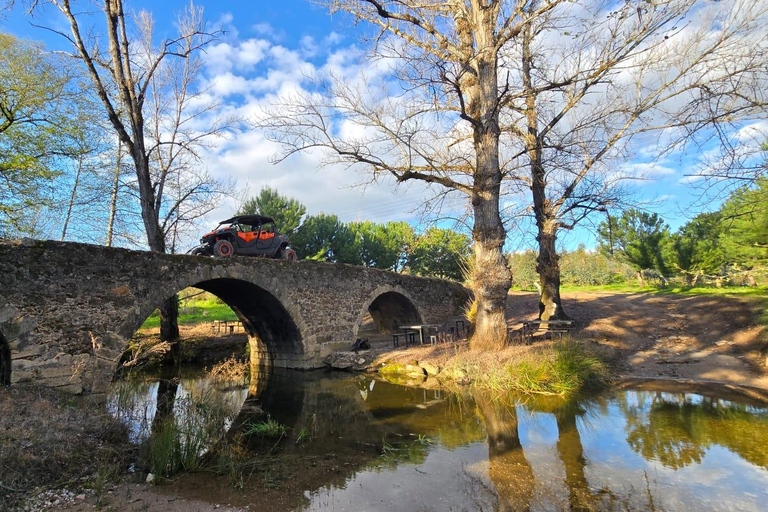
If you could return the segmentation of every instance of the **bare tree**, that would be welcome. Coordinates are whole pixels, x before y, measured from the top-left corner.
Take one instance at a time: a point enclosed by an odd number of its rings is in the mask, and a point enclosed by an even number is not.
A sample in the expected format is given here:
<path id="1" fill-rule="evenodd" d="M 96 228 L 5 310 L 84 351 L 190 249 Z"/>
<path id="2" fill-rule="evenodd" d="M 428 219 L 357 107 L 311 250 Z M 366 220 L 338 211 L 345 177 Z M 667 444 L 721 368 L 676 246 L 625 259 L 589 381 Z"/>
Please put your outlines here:
<path id="1" fill-rule="evenodd" d="M 465 194 L 471 201 L 474 216 L 475 266 L 471 279 L 478 303 L 478 337 L 473 346 L 497 347 L 504 338 L 504 302 L 511 278 L 500 256 L 506 230 L 498 212 L 501 195 L 525 193 L 524 209 L 534 216 L 541 289 L 540 318 L 566 318 L 560 299 L 560 273 L 556 244 L 558 230 L 571 229 L 590 215 L 627 202 L 630 182 L 645 178 L 643 173 L 622 166 L 640 144 L 650 154 L 659 155 L 726 130 L 725 126 L 764 115 L 767 63 L 766 3 L 753 0 L 698 2 L 694 0 L 661 0 L 617 3 L 603 0 L 537 1 L 454 0 L 439 2 L 326 0 L 322 2 L 333 11 L 345 11 L 379 28 L 366 64 L 372 70 L 354 77 L 330 73 L 315 79 L 314 88 L 286 99 L 255 123 L 286 147 L 281 159 L 297 151 L 320 147 L 332 149 L 328 162 L 360 163 L 377 175 L 390 173 L 400 182 L 417 179 Z"/>
<path id="2" fill-rule="evenodd" d="M 700 3 L 693 0 L 670 0 L 666 1 L 614 3 L 585 1 L 564 3 L 540 16 L 531 4 L 521 9 L 529 22 L 502 52 L 508 83 L 514 84 L 506 98 L 502 116 L 504 154 L 511 155 L 506 177 L 529 191 L 539 251 L 537 269 L 541 284 L 540 317 L 545 319 L 566 317 L 559 295 L 560 273 L 555 243 L 559 229 L 570 229 L 593 212 L 604 212 L 626 199 L 626 189 L 620 185 L 624 179 L 641 179 L 641 173 L 622 171 L 620 166 L 640 143 L 648 154 L 663 155 L 673 149 L 724 131 L 726 123 L 743 122 L 764 116 L 768 98 L 764 90 L 768 80 L 768 37 L 764 29 L 768 4 L 751 0 Z"/>
<path id="3" fill-rule="evenodd" d="M 345 11 L 379 29 L 370 59 L 400 85 L 398 96 L 389 95 L 393 83 L 384 79 L 380 91 L 370 86 L 374 77 L 328 76 L 314 91 L 288 99 L 269 111 L 256 125 L 265 129 L 287 149 L 283 156 L 318 146 L 332 149 L 331 161 L 363 164 L 376 175 L 387 173 L 400 182 L 419 180 L 464 194 L 471 202 L 473 217 L 474 263 L 470 279 L 477 305 L 476 328 L 471 344 L 473 348 L 493 349 L 502 347 L 507 337 L 505 304 L 512 277 L 502 253 L 506 233 L 498 209 L 503 174 L 499 162 L 500 112 L 508 91 L 499 77 L 500 52 L 507 43 L 519 35 L 526 23 L 519 6 L 500 1 L 466 0 L 411 2 L 392 0 L 323 0 L 332 11 Z M 540 4 L 535 10 L 543 14 L 551 4 Z"/>
<path id="4" fill-rule="evenodd" d="M 155 45 L 151 15 L 144 12 L 138 14 L 136 34 L 129 32 L 132 20 L 125 12 L 122 0 L 104 0 L 100 5 L 105 17 L 105 24 L 102 30 L 81 27 L 81 22 L 88 19 L 87 12 L 76 9 L 70 0 L 46 0 L 58 8 L 68 21 L 72 33 L 56 32 L 68 39 L 75 49 L 74 56 L 81 60 L 88 71 L 94 89 L 121 144 L 133 161 L 143 224 L 150 251 L 167 252 L 168 236 L 175 231 L 177 223 L 202 214 L 214 204 L 211 200 L 219 196 L 220 185 L 192 166 L 200 148 L 228 127 L 228 122 L 214 117 L 215 105 L 197 102 L 202 94 L 193 92 L 192 84 L 199 74 L 198 55 L 217 35 L 206 30 L 201 10 L 190 3 L 188 10 L 178 19 L 179 35 Z M 176 321 L 176 299 L 172 296 L 161 305 L 161 338 L 172 339 L 178 336 Z M 197 206 L 188 209 L 190 202 Z"/>

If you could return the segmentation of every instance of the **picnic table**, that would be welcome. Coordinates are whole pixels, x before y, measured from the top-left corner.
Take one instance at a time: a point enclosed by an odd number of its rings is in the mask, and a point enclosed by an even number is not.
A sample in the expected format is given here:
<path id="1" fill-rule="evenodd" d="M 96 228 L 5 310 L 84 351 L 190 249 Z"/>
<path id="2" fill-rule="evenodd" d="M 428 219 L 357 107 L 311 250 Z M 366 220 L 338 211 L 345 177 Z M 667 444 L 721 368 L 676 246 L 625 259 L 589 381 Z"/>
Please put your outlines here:
<path id="1" fill-rule="evenodd" d="M 520 332 L 522 343 L 530 342 L 537 331 L 544 330 L 548 334 L 557 334 L 561 341 L 564 334 L 568 334 L 573 327 L 574 321 L 572 320 L 554 319 L 556 320 L 542 320 L 522 321 L 522 328 Z"/>
<path id="2" fill-rule="evenodd" d="M 418 333 L 419 338 L 419 342 L 422 346 L 424 343 L 424 331 L 432 329 L 437 329 L 439 325 L 433 324 L 417 324 L 413 325 L 403 325 L 398 327 L 402 332 L 393 334 L 393 343 L 395 347 L 399 346 L 399 337 L 405 337 L 406 349 L 411 341 L 415 342 L 415 334 Z"/>
<path id="3" fill-rule="evenodd" d="M 211 334 L 233 334 L 239 331 L 245 332 L 241 321 L 215 320 L 211 322 Z"/>

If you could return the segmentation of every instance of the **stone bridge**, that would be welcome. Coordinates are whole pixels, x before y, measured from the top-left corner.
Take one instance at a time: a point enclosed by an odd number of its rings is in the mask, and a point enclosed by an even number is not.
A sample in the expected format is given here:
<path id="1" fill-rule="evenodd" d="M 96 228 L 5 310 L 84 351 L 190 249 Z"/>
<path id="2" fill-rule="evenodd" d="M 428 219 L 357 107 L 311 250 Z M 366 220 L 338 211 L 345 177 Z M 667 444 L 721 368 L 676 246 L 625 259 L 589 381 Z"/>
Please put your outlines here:
<path id="1" fill-rule="evenodd" d="M 295 262 L 239 257 L 226 260 L 184 255 L 168 255 L 92 245 L 28 240 L 0 242 L 0 381 L 15 382 L 32 381 L 77 392 L 102 391 L 113 376 L 122 353 L 135 332 L 164 299 L 190 286 L 209 291 L 226 302 L 243 322 L 252 346 L 273 366 L 307 369 L 321 367 L 328 353 L 351 346 L 365 317 L 370 314 L 380 332 L 389 332 L 398 325 L 412 323 L 444 323 L 459 314 L 469 295 L 462 286 L 454 282 L 410 276 L 361 267 L 306 261 Z"/>

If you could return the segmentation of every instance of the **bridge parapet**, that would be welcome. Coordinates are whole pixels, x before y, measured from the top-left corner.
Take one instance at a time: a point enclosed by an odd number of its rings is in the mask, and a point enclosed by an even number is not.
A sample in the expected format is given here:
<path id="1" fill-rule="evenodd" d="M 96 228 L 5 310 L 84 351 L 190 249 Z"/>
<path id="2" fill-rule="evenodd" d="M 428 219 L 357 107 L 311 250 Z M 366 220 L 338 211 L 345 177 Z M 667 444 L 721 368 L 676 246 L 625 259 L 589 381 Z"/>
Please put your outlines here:
<path id="1" fill-rule="evenodd" d="M 75 243 L 26 240 L 0 242 L 0 332 L 11 351 L 12 382 L 31 380 L 75 392 L 103 390 L 114 374 L 118 359 L 141 324 L 164 299 L 191 285 L 217 294 L 239 315 L 252 339 L 257 339 L 275 366 L 305 368 L 321 367 L 328 353 L 349 346 L 357 334 L 362 319 L 377 298 L 390 295 L 411 306 L 424 323 L 441 323 L 459 314 L 468 297 L 466 290 L 456 282 L 421 278 L 355 266 L 305 261 L 294 262 L 256 258 L 216 259 L 183 255 L 170 255 Z"/>

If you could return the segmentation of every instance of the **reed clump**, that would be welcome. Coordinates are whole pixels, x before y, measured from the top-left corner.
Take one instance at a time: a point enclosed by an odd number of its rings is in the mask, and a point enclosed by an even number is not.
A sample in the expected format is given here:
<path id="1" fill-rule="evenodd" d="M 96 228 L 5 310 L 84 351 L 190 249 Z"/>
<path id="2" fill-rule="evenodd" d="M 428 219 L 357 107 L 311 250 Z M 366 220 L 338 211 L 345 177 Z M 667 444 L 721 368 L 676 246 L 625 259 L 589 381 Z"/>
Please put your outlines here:
<path id="1" fill-rule="evenodd" d="M 529 394 L 567 396 L 582 390 L 598 388 L 606 384 L 609 378 L 609 366 L 603 357 L 580 340 L 557 341 L 541 341 L 534 345 L 513 345 L 497 351 L 483 351 L 456 346 L 450 355 L 444 351 L 440 355 L 425 353 L 421 356 L 413 352 L 408 355 L 415 360 L 407 364 L 397 360 L 377 361 L 382 365 L 379 373 L 388 380 L 411 375 L 409 369 L 424 367 L 426 362 L 440 370 L 434 377 L 444 386 L 450 388 L 459 387 L 502 394 L 510 392 Z M 425 370 L 423 379 L 428 378 Z"/>

